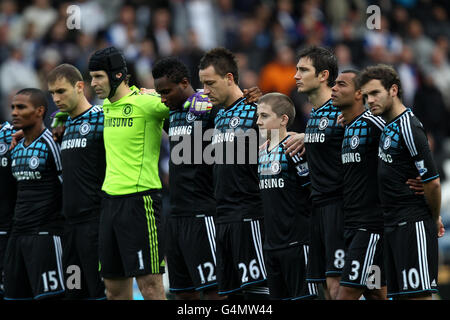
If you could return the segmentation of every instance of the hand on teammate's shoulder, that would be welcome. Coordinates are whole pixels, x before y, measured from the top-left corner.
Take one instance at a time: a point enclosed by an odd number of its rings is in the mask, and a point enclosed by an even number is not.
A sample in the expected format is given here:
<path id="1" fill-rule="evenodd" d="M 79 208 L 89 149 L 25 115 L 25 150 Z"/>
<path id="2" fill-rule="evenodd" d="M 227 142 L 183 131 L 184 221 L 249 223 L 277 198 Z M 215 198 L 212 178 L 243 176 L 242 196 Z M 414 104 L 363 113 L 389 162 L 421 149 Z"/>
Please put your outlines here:
<path id="1" fill-rule="evenodd" d="M 246 98 L 246 102 L 251 103 L 256 103 L 258 100 L 262 95 L 262 93 L 259 87 L 250 87 L 252 88 L 242 90 L 245 98 Z"/>
<path id="2" fill-rule="evenodd" d="M 211 102 L 209 100 L 208 96 L 203 93 L 203 91 L 198 91 L 189 97 L 184 104 L 183 107 L 184 110 L 189 109 L 189 113 L 190 112 L 197 116 L 203 115 L 210 112 L 213 106 Z"/>
<path id="3" fill-rule="evenodd" d="M 293 156 L 297 154 L 301 157 L 303 156 L 305 152 L 304 139 L 305 133 L 288 132 L 289 137 L 288 138 L 283 144 L 283 145 L 285 149 L 285 154 L 286 154 L 292 157 Z"/>
<path id="4" fill-rule="evenodd" d="M 160 96 L 156 91 L 155 89 L 141 88 L 140 89 L 140 94 L 144 94 L 149 95 L 160 97 Z"/>

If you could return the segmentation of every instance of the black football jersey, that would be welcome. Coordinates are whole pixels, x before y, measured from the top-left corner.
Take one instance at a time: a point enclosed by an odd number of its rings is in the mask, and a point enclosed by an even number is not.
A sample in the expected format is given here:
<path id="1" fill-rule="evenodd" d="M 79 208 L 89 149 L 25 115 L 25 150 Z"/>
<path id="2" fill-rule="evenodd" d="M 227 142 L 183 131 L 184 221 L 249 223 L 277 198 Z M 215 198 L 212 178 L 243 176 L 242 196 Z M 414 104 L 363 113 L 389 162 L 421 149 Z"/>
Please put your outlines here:
<path id="1" fill-rule="evenodd" d="M 331 98 L 323 105 L 317 109 L 312 109 L 305 131 L 305 140 L 306 156 L 310 171 L 311 184 L 312 188 L 312 199 L 315 204 L 331 202 L 342 197 L 343 179 L 343 171 L 341 159 L 341 153 L 342 141 L 344 134 L 344 129 L 337 121 L 340 111 L 337 107 L 333 106 Z"/>
<path id="2" fill-rule="evenodd" d="M 217 112 L 218 108 L 214 107 L 209 113 L 203 115 L 197 116 L 187 110 L 178 110 L 170 112 L 168 133 L 171 153 L 169 163 L 170 214 L 173 216 L 190 216 L 202 214 L 207 215 L 215 215 L 216 207 L 213 185 L 213 154 L 210 162 L 203 156 L 206 149 L 212 140 L 204 137 L 208 135 L 207 130 L 212 134 L 214 126 L 214 118 Z"/>
<path id="3" fill-rule="evenodd" d="M 416 195 L 414 191 L 410 189 L 406 182 L 409 179 L 413 179 L 420 175 L 423 182 L 426 182 L 438 178 L 439 174 L 435 165 L 424 128 L 409 108 L 385 126 L 380 139 L 378 151 L 379 163 L 378 170 L 380 198 L 384 213 L 385 225 L 392 225 L 408 221 L 416 221 L 422 218 L 429 216 L 430 212 L 424 195 Z"/>
<path id="4" fill-rule="evenodd" d="M 16 201 L 16 194 L 17 190 L 16 185 L 16 181 L 13 176 L 11 170 L 11 160 L 9 148 L 12 140 L 12 135 L 15 131 L 10 123 L 6 122 L 1 125 L 0 130 L 0 205 L 0 232 L 8 232 L 10 229 Z"/>
<path id="5" fill-rule="evenodd" d="M 215 194 L 217 205 L 217 223 L 242 221 L 246 219 L 257 219 L 263 217 L 262 206 L 259 190 L 258 167 L 258 139 L 259 131 L 256 124 L 257 118 L 257 108 L 255 104 L 247 104 L 244 98 L 240 98 L 228 108 L 219 110 L 215 118 L 215 128 L 211 146 L 215 152 L 214 177 Z"/>
<path id="6" fill-rule="evenodd" d="M 344 228 L 361 228 L 373 230 L 379 230 L 383 228 L 383 214 L 380 203 L 378 193 L 378 179 L 377 175 L 378 161 L 377 155 L 379 142 L 385 123 L 380 117 L 373 116 L 369 111 L 365 111 L 346 126 L 344 137 L 342 144 L 342 162 L 344 170 L 344 174 L 343 178 L 344 184 L 343 200 L 344 216 Z"/>
<path id="7" fill-rule="evenodd" d="M 41 232 L 57 233 L 61 231 L 63 217 L 61 212 L 62 206 L 62 169 L 59 145 L 53 140 L 51 132 L 46 128 L 42 134 L 29 145 L 25 147 L 23 138 L 11 152 L 11 166 L 13 175 L 17 182 L 17 199 L 13 221 L 13 233 L 26 234 L 35 234 Z"/>
<path id="8" fill-rule="evenodd" d="M 259 156 L 258 172 L 259 176 L 259 184 L 264 214 L 265 236 L 264 248 L 268 250 L 279 249 L 297 245 L 308 244 L 310 231 L 309 224 L 311 209 L 309 170 L 306 160 L 298 156 L 290 157 L 285 154 L 282 142 L 277 146 L 269 151 L 267 147 L 260 151 Z"/>
<path id="9" fill-rule="evenodd" d="M 105 151 L 103 139 L 103 128 L 104 120 L 103 109 L 99 106 L 92 106 L 91 108 L 74 118 L 69 117 L 65 124 L 66 128 L 64 134 L 61 145 L 61 155 L 63 167 L 63 212 L 68 221 L 80 221 L 94 216 L 98 216 L 102 198 L 101 189 L 104 180 L 106 163 L 105 160 Z"/>

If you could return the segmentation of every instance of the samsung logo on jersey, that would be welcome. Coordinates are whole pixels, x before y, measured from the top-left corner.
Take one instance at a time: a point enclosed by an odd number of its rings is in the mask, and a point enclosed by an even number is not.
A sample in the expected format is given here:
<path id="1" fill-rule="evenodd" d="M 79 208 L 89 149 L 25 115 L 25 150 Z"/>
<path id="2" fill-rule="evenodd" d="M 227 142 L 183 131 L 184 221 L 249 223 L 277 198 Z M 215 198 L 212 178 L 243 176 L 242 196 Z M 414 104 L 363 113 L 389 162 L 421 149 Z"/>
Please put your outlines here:
<path id="1" fill-rule="evenodd" d="M 226 132 L 224 133 L 218 133 L 213 136 L 212 140 L 212 144 L 215 144 L 225 142 L 233 142 L 234 140 L 235 135 L 234 132 Z"/>
<path id="2" fill-rule="evenodd" d="M 379 158 L 385 162 L 390 163 L 394 162 L 393 161 L 392 157 L 391 156 L 391 155 L 384 153 L 382 149 L 379 146 L 379 150 L 378 154 Z"/>
<path id="3" fill-rule="evenodd" d="M 72 139 L 64 140 L 61 145 L 61 150 L 76 148 L 82 148 L 86 147 L 87 143 L 87 139 L 85 138 L 78 138 L 76 139 Z"/>
<path id="4" fill-rule="evenodd" d="M 13 175 L 17 181 L 28 180 L 37 180 L 41 179 L 41 175 L 40 172 L 36 171 L 37 172 L 31 171 L 22 171 L 18 172 L 14 172 Z"/>
<path id="5" fill-rule="evenodd" d="M 305 136 L 305 140 L 304 138 L 305 143 L 321 143 L 325 142 L 325 134 L 323 133 L 306 133 Z"/>
<path id="6" fill-rule="evenodd" d="M 342 159 L 342 163 L 344 164 L 354 162 L 361 162 L 361 157 L 359 153 L 345 153 L 341 155 Z"/>
<path id="7" fill-rule="evenodd" d="M 258 164 L 258 132 L 252 128 L 245 131 L 239 129 L 222 132 L 212 128 L 202 131 L 202 121 L 195 121 L 192 130 L 192 132 L 189 139 L 181 135 L 173 135 L 170 142 L 174 143 L 171 149 L 171 162 L 176 165 L 183 164 Z M 205 147 L 205 142 L 209 142 Z"/>
<path id="8" fill-rule="evenodd" d="M 8 158 L 6 157 L 1 157 L 0 160 L 0 166 L 3 167 L 7 167 L 8 165 Z"/>
<path id="9" fill-rule="evenodd" d="M 132 127 L 133 125 L 133 118 L 109 118 L 104 120 L 104 127 Z"/>
<path id="10" fill-rule="evenodd" d="M 190 126 L 178 126 L 169 128 L 169 136 L 187 135 L 191 135 L 192 130 L 192 126 L 188 125 Z"/>
<path id="11" fill-rule="evenodd" d="M 284 186 L 284 179 L 282 178 L 270 178 L 266 179 L 261 179 L 259 185 L 261 190 L 264 189 L 279 188 L 283 188 Z"/>

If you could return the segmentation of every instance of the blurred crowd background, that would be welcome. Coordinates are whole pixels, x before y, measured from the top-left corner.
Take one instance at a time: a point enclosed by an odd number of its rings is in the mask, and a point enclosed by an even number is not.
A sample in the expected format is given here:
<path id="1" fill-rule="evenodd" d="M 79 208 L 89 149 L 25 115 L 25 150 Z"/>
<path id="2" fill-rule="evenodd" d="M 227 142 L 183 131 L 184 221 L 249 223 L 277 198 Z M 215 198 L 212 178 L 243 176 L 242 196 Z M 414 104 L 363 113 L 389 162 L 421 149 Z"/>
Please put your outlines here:
<path id="1" fill-rule="evenodd" d="M 112 45 L 122 49 L 128 62 L 133 83 L 141 87 L 153 88 L 153 80 L 151 74 L 152 64 L 160 57 L 174 55 L 179 57 L 191 68 L 193 87 L 200 88 L 197 72 L 198 61 L 206 50 L 218 46 L 223 46 L 233 51 L 238 58 L 240 70 L 240 84 L 243 88 L 258 85 L 263 92 L 276 91 L 291 95 L 299 112 L 293 129 L 303 131 L 310 107 L 304 96 L 296 94 L 294 77 L 297 51 L 306 45 L 320 45 L 330 47 L 338 57 L 340 69 L 359 68 L 382 62 L 395 65 L 400 74 L 404 90 L 404 104 L 412 108 L 430 133 L 436 153 L 443 153 L 446 138 L 450 136 L 449 116 L 450 112 L 450 68 L 449 59 L 450 19 L 450 2 L 446 0 L 383 0 L 379 1 L 359 0 L 159 0 L 102 0 L 82 1 L 40 0 L 26 1 L 0 0 L 0 93 L 3 106 L 0 119 L 9 118 L 9 99 L 18 89 L 28 86 L 46 88 L 46 74 L 55 66 L 63 62 L 74 64 L 88 77 L 87 64 L 90 54 L 101 47 Z M 378 5 L 381 13 L 379 29 L 369 30 L 366 20 L 372 15 L 366 12 L 369 5 Z M 80 13 L 78 21 L 72 15 L 71 5 L 76 5 Z M 72 24 L 79 21 L 78 27 Z"/>
<path id="2" fill-rule="evenodd" d="M 113 45 L 123 50 L 128 63 L 132 83 L 140 87 L 153 88 L 152 66 L 158 58 L 171 55 L 177 56 L 189 66 L 194 88 L 201 88 L 198 78 L 197 65 L 204 51 L 217 46 L 224 46 L 236 54 L 240 70 L 240 85 L 243 89 L 258 85 L 263 93 L 277 91 L 291 96 L 297 109 L 297 116 L 292 130 L 303 132 L 311 106 L 305 96 L 296 92 L 294 77 L 297 51 L 307 45 L 319 45 L 331 48 L 337 56 L 340 69 L 360 69 L 370 64 L 387 63 L 394 65 L 400 74 L 404 92 L 403 101 L 419 117 L 428 133 L 430 143 L 440 170 L 443 187 L 443 215 L 449 236 L 441 240 L 444 260 L 450 263 L 450 192 L 446 178 L 450 173 L 450 19 L 450 1 L 446 0 L 175 0 L 100 0 L 84 1 L 38 0 L 28 1 L 0 0 L 0 122 L 10 118 L 10 99 L 17 90 L 26 87 L 36 87 L 46 90 L 46 74 L 60 63 L 71 63 L 81 70 L 89 83 L 87 64 L 90 54 L 102 47 Z M 369 5 L 377 5 L 381 12 L 379 29 L 368 28 L 367 21 L 372 14 L 366 12 Z M 168 143 L 165 137 L 161 155 L 161 176 L 166 186 L 167 180 Z M 100 103 L 88 87 L 86 94 L 92 103 Z M 49 114 L 57 108 L 51 105 Z"/>

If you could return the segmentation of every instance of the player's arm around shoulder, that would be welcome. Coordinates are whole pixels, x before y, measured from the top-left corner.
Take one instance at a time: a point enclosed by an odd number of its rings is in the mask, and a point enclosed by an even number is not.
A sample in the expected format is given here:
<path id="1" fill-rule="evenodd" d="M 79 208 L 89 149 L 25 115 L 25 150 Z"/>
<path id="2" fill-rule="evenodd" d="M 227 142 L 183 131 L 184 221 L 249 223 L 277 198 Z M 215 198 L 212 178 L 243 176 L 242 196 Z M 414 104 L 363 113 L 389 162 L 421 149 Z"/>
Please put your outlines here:
<path id="1" fill-rule="evenodd" d="M 169 118 L 169 108 L 163 103 L 162 103 L 160 95 L 155 92 L 151 91 L 150 92 L 141 90 L 139 97 L 144 102 L 142 103 L 146 106 L 142 109 L 144 109 L 145 114 L 151 117 L 155 117 L 162 120 Z"/>
<path id="2" fill-rule="evenodd" d="M 284 144 L 285 152 L 287 155 L 293 156 L 298 154 L 301 158 L 305 153 L 305 148 L 304 144 L 305 134 L 303 133 L 292 132 L 288 132 L 289 137 L 285 142 Z"/>

